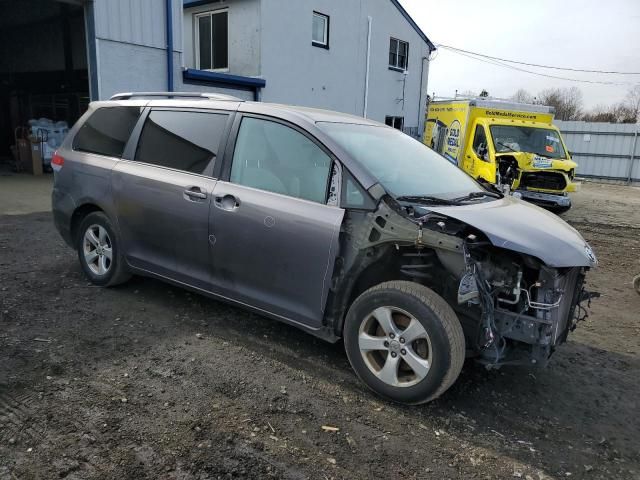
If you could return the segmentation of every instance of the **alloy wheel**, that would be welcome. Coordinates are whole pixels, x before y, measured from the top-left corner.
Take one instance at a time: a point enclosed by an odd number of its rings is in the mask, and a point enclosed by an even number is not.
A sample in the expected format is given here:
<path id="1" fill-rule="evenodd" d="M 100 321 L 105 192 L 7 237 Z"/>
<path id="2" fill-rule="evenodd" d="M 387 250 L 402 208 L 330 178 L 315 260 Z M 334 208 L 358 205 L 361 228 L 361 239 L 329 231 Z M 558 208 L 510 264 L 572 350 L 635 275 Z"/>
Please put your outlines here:
<path id="1" fill-rule="evenodd" d="M 407 387 L 415 385 L 426 377 L 432 365 L 432 351 L 430 338 L 422 324 L 414 316 L 403 310 L 395 307 L 384 306 L 376 309 L 362 320 L 358 335 L 359 350 L 365 363 L 371 372 L 380 380 L 389 385 L 396 387 Z"/>
<path id="2" fill-rule="evenodd" d="M 113 255 L 113 245 L 106 229 L 99 225 L 93 224 L 85 232 L 83 240 L 83 253 L 85 261 L 91 272 L 96 275 L 103 276 L 107 274 L 111 268 Z"/>

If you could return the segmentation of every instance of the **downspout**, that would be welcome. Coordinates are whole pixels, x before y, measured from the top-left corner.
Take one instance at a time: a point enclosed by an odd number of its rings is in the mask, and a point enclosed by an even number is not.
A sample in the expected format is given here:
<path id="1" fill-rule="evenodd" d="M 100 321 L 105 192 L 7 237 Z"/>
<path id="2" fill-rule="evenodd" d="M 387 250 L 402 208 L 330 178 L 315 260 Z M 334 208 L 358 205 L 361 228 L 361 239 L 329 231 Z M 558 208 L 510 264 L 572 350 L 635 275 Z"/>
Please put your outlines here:
<path id="1" fill-rule="evenodd" d="M 172 4 L 172 0 L 165 0 L 166 25 L 167 57 L 167 91 L 171 92 L 174 91 L 174 79 L 173 56 L 173 25 Z"/>
<path id="2" fill-rule="evenodd" d="M 367 45 L 366 68 L 365 80 L 364 103 L 363 117 L 367 119 L 368 104 L 369 84 L 370 62 L 371 35 L 372 27 L 372 17 L 368 15 L 368 22 Z"/>
<path id="3" fill-rule="evenodd" d="M 417 120 L 418 137 L 421 138 L 422 136 L 422 132 L 420 132 L 420 127 L 422 119 L 424 116 L 422 113 L 423 91 L 424 67 L 425 60 L 428 60 L 428 57 L 422 57 L 421 69 L 419 98 L 418 111 L 418 122 Z"/>

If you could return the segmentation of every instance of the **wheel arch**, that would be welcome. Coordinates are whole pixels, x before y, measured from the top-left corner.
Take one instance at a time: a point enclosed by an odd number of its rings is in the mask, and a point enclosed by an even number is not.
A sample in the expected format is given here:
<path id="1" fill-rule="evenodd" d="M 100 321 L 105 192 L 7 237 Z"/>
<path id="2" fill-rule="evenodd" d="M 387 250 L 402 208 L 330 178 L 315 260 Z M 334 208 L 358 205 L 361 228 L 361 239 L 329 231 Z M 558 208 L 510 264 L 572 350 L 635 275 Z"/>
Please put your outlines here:
<path id="1" fill-rule="evenodd" d="M 399 261 L 391 245 L 386 245 L 382 248 L 370 249 L 359 256 L 359 260 L 355 260 L 352 264 L 362 266 L 342 276 L 335 289 L 337 293 L 333 299 L 334 304 L 333 311 L 334 332 L 337 336 L 342 337 L 346 316 L 350 307 L 359 296 L 370 288 L 388 281 L 401 280 L 407 279 L 394 264 Z"/>
<path id="2" fill-rule="evenodd" d="M 72 214 L 70 222 L 70 230 L 71 238 L 75 246 L 75 242 L 77 239 L 78 229 L 82 221 L 85 217 L 91 213 L 96 212 L 103 212 L 104 214 L 104 209 L 92 202 L 87 202 L 77 207 Z"/>

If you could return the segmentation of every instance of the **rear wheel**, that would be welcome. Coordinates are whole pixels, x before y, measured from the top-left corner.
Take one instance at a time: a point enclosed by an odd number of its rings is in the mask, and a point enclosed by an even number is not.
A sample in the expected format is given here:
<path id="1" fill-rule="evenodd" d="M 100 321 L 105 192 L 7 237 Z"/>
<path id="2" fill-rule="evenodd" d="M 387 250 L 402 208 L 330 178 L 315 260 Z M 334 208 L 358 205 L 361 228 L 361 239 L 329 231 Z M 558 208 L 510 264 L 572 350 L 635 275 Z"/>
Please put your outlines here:
<path id="1" fill-rule="evenodd" d="M 427 402 L 440 396 L 455 382 L 461 370 L 465 356 L 465 346 L 463 330 L 457 317 L 449 305 L 430 289 L 415 283 L 403 281 L 394 281 L 381 284 L 366 291 L 353 303 L 347 315 L 344 330 L 345 347 L 350 363 L 360 378 L 379 395 L 401 403 L 416 404 Z"/>
<path id="2" fill-rule="evenodd" d="M 124 282 L 130 278 L 130 274 L 128 273 L 115 231 L 108 217 L 102 212 L 92 212 L 85 217 L 80 224 L 76 241 L 78 255 L 80 263 L 85 274 L 93 284 L 101 286 L 113 286 Z"/>

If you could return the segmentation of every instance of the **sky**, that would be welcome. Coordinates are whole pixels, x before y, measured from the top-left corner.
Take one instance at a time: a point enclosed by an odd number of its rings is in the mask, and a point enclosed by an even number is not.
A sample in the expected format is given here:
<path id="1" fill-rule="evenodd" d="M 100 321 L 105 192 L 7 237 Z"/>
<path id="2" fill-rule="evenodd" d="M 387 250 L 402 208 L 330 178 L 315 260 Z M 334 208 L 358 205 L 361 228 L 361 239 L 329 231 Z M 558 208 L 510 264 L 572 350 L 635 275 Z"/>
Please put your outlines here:
<path id="1" fill-rule="evenodd" d="M 432 42 L 496 57 L 538 64 L 594 70 L 640 72 L 640 0 L 404 0 L 400 1 Z M 487 90 L 492 97 L 509 98 L 518 88 L 524 88 L 534 95 L 546 88 L 577 86 L 582 92 L 585 108 L 616 103 L 622 100 L 631 86 L 640 83 L 640 75 L 608 75 L 551 70 L 524 66 L 518 67 L 546 74 L 583 80 L 617 82 L 623 85 L 601 85 L 562 80 L 533 75 L 478 61 L 439 47 L 430 66 L 428 91 L 439 96 L 453 96 L 456 90 L 460 92 Z"/>

